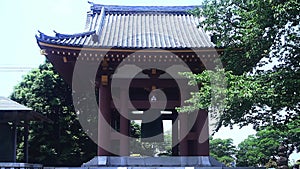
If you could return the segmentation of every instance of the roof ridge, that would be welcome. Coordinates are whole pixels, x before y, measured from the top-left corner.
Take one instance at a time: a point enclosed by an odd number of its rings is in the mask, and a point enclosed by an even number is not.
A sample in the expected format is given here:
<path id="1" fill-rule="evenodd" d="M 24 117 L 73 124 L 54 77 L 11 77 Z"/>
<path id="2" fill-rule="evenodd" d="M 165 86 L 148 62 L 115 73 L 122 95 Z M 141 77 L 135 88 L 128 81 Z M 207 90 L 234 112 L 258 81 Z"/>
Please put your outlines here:
<path id="1" fill-rule="evenodd" d="M 60 38 L 71 38 L 83 36 L 86 36 L 94 34 L 96 32 L 95 30 L 91 31 L 84 32 L 72 34 L 67 34 L 59 33 L 54 30 L 53 32 L 55 33 L 55 37 Z"/>
<path id="2" fill-rule="evenodd" d="M 97 4 L 91 3 L 91 10 L 94 12 L 100 12 L 103 8 L 108 12 L 161 12 L 176 13 L 180 12 L 187 13 L 187 11 L 192 10 L 198 7 L 202 7 L 199 5 L 181 6 L 134 6 L 116 5 L 109 5 Z"/>

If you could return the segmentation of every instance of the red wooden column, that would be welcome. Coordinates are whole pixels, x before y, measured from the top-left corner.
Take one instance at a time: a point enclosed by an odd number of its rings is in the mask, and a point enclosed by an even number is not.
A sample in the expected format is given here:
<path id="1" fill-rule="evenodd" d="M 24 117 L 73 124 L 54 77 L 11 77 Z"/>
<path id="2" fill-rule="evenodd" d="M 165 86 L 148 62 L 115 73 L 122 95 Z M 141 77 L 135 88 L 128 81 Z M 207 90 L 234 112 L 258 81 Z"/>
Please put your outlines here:
<path id="1" fill-rule="evenodd" d="M 179 155 L 178 152 L 179 154 L 178 149 L 178 144 L 179 146 L 178 141 L 178 119 L 176 122 L 177 115 L 178 117 L 178 112 L 175 110 L 173 110 L 172 113 L 173 118 L 172 121 L 172 156 L 177 156 Z M 177 143 L 176 145 L 174 144 Z"/>
<path id="2" fill-rule="evenodd" d="M 198 137 L 197 144 L 197 150 L 196 155 L 199 156 L 209 156 L 209 134 L 208 117 L 208 112 L 205 110 L 199 110 L 198 113 L 197 118 L 195 123 L 196 131 L 197 139 Z"/>
<path id="3" fill-rule="evenodd" d="M 123 156 L 128 156 L 130 155 L 129 148 L 129 126 L 130 124 L 128 119 L 128 101 L 126 96 L 128 91 L 125 91 L 127 90 L 121 88 L 120 99 L 121 104 L 120 115 L 120 132 L 123 136 L 124 135 L 120 140 L 120 155 Z"/>
<path id="4" fill-rule="evenodd" d="M 182 156 L 187 156 L 189 155 L 188 146 L 188 137 L 187 139 L 188 134 L 186 133 L 190 132 L 188 130 L 188 113 L 179 113 L 178 118 L 179 116 L 179 130 L 180 136 L 179 151 L 179 155 Z M 187 99 L 188 94 L 189 92 L 187 89 L 187 88 L 180 92 L 184 92 L 182 94 L 181 102 L 182 102 Z"/>
<path id="5" fill-rule="evenodd" d="M 188 150 L 188 143 L 187 134 L 188 130 L 187 121 L 188 123 L 187 117 L 187 113 L 179 113 L 180 125 L 179 124 L 180 128 L 180 140 L 181 140 L 179 144 L 179 155 L 182 156 L 187 156 L 189 155 Z"/>
<path id="6" fill-rule="evenodd" d="M 110 103 L 111 99 L 110 94 L 110 89 L 108 85 L 109 84 L 105 84 L 101 83 L 99 89 L 99 106 L 98 125 L 98 144 L 99 142 L 98 151 L 98 156 L 110 156 L 111 154 L 110 152 L 105 149 L 108 149 L 109 151 L 111 144 L 110 145 L 111 140 L 111 130 L 110 126 L 111 120 Z M 107 124 L 108 122 L 109 126 Z"/>

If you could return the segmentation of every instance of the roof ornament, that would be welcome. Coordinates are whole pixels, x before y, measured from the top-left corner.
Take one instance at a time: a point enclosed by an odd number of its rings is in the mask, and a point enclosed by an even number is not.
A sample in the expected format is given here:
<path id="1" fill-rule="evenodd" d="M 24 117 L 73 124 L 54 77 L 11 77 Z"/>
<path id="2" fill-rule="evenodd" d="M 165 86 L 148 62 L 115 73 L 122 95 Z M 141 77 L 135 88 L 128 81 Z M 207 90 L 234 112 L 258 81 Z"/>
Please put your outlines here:
<path id="1" fill-rule="evenodd" d="M 55 33 L 55 37 L 59 37 L 59 33 L 54 30 L 52 31 Z"/>
<path id="2" fill-rule="evenodd" d="M 38 29 L 39 36 L 37 35 L 34 37 L 41 39 L 46 39 L 44 40 L 51 39 L 58 39 L 55 37 L 53 37 L 46 35 L 40 31 Z"/>
<path id="3" fill-rule="evenodd" d="M 99 38 L 99 37 L 96 33 L 92 35 L 92 41 L 94 42 L 98 42 Z"/>
<path id="4" fill-rule="evenodd" d="M 96 3 L 89 1 L 88 2 L 89 4 L 94 5 Z"/>
<path id="5" fill-rule="evenodd" d="M 41 37 L 45 36 L 44 32 L 43 34 L 39 29 L 38 32 L 40 36 Z"/>

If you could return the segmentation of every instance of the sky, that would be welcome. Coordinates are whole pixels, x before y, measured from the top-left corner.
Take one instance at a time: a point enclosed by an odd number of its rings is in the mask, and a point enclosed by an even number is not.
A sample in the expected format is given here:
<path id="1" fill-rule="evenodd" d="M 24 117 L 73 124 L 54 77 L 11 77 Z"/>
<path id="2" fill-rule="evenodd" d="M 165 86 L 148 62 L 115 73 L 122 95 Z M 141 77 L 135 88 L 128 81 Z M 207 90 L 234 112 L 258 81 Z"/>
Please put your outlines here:
<path id="1" fill-rule="evenodd" d="M 53 30 L 57 31 L 57 32 L 70 34 L 83 32 L 86 18 L 86 14 L 90 9 L 90 3 L 89 5 L 86 0 L 14 0 L 1 0 L 0 3 L 1 37 L 1 47 L 0 78 L 0 96 L 8 97 L 13 92 L 13 88 L 21 81 L 23 76 L 32 68 L 36 68 L 45 61 L 45 57 L 40 54 L 40 50 L 36 42 L 35 35 L 38 34 L 38 30 L 49 35 L 54 35 Z M 197 5 L 201 5 L 201 0 L 187 0 L 183 1 L 165 0 L 118 0 L 93 0 L 94 3 L 116 5 Z M 222 138 L 233 138 L 235 146 L 236 145 L 245 139 L 250 134 L 255 134 L 255 131 L 249 126 L 242 129 L 235 127 L 233 131 L 228 128 L 224 128 L 215 135 L 215 137 Z"/>

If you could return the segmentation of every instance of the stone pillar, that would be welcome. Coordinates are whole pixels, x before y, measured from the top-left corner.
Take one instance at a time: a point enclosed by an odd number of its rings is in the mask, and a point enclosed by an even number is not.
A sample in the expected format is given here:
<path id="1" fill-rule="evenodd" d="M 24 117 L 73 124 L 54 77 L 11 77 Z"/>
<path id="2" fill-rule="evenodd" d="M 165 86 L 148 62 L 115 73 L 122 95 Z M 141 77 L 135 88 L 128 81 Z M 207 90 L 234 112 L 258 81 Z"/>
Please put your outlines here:
<path id="1" fill-rule="evenodd" d="M 111 126 L 110 128 L 111 118 L 111 111 L 110 113 L 111 107 L 110 87 L 106 84 L 100 84 L 99 91 L 99 106 L 98 125 L 98 144 L 99 142 L 98 151 L 98 156 L 110 156 L 111 154 L 110 152 L 106 150 L 106 149 L 110 148 L 111 144 Z M 110 126 L 107 126 L 107 122 L 109 125 Z"/>
<path id="2" fill-rule="evenodd" d="M 128 101 L 126 96 L 128 91 L 124 90 L 126 89 L 121 89 L 120 98 L 121 105 L 120 112 L 120 133 L 125 136 L 122 136 L 120 139 L 120 155 L 123 156 L 128 156 L 130 155 L 129 148 L 129 129 L 130 121 L 126 118 L 128 118 Z"/>
<path id="3" fill-rule="evenodd" d="M 198 139 L 196 140 L 197 144 L 196 143 L 197 147 L 196 155 L 199 156 L 209 156 L 209 134 L 208 117 L 208 112 L 204 110 L 199 110 L 198 113 L 197 118 L 195 123 L 196 135 Z"/>

